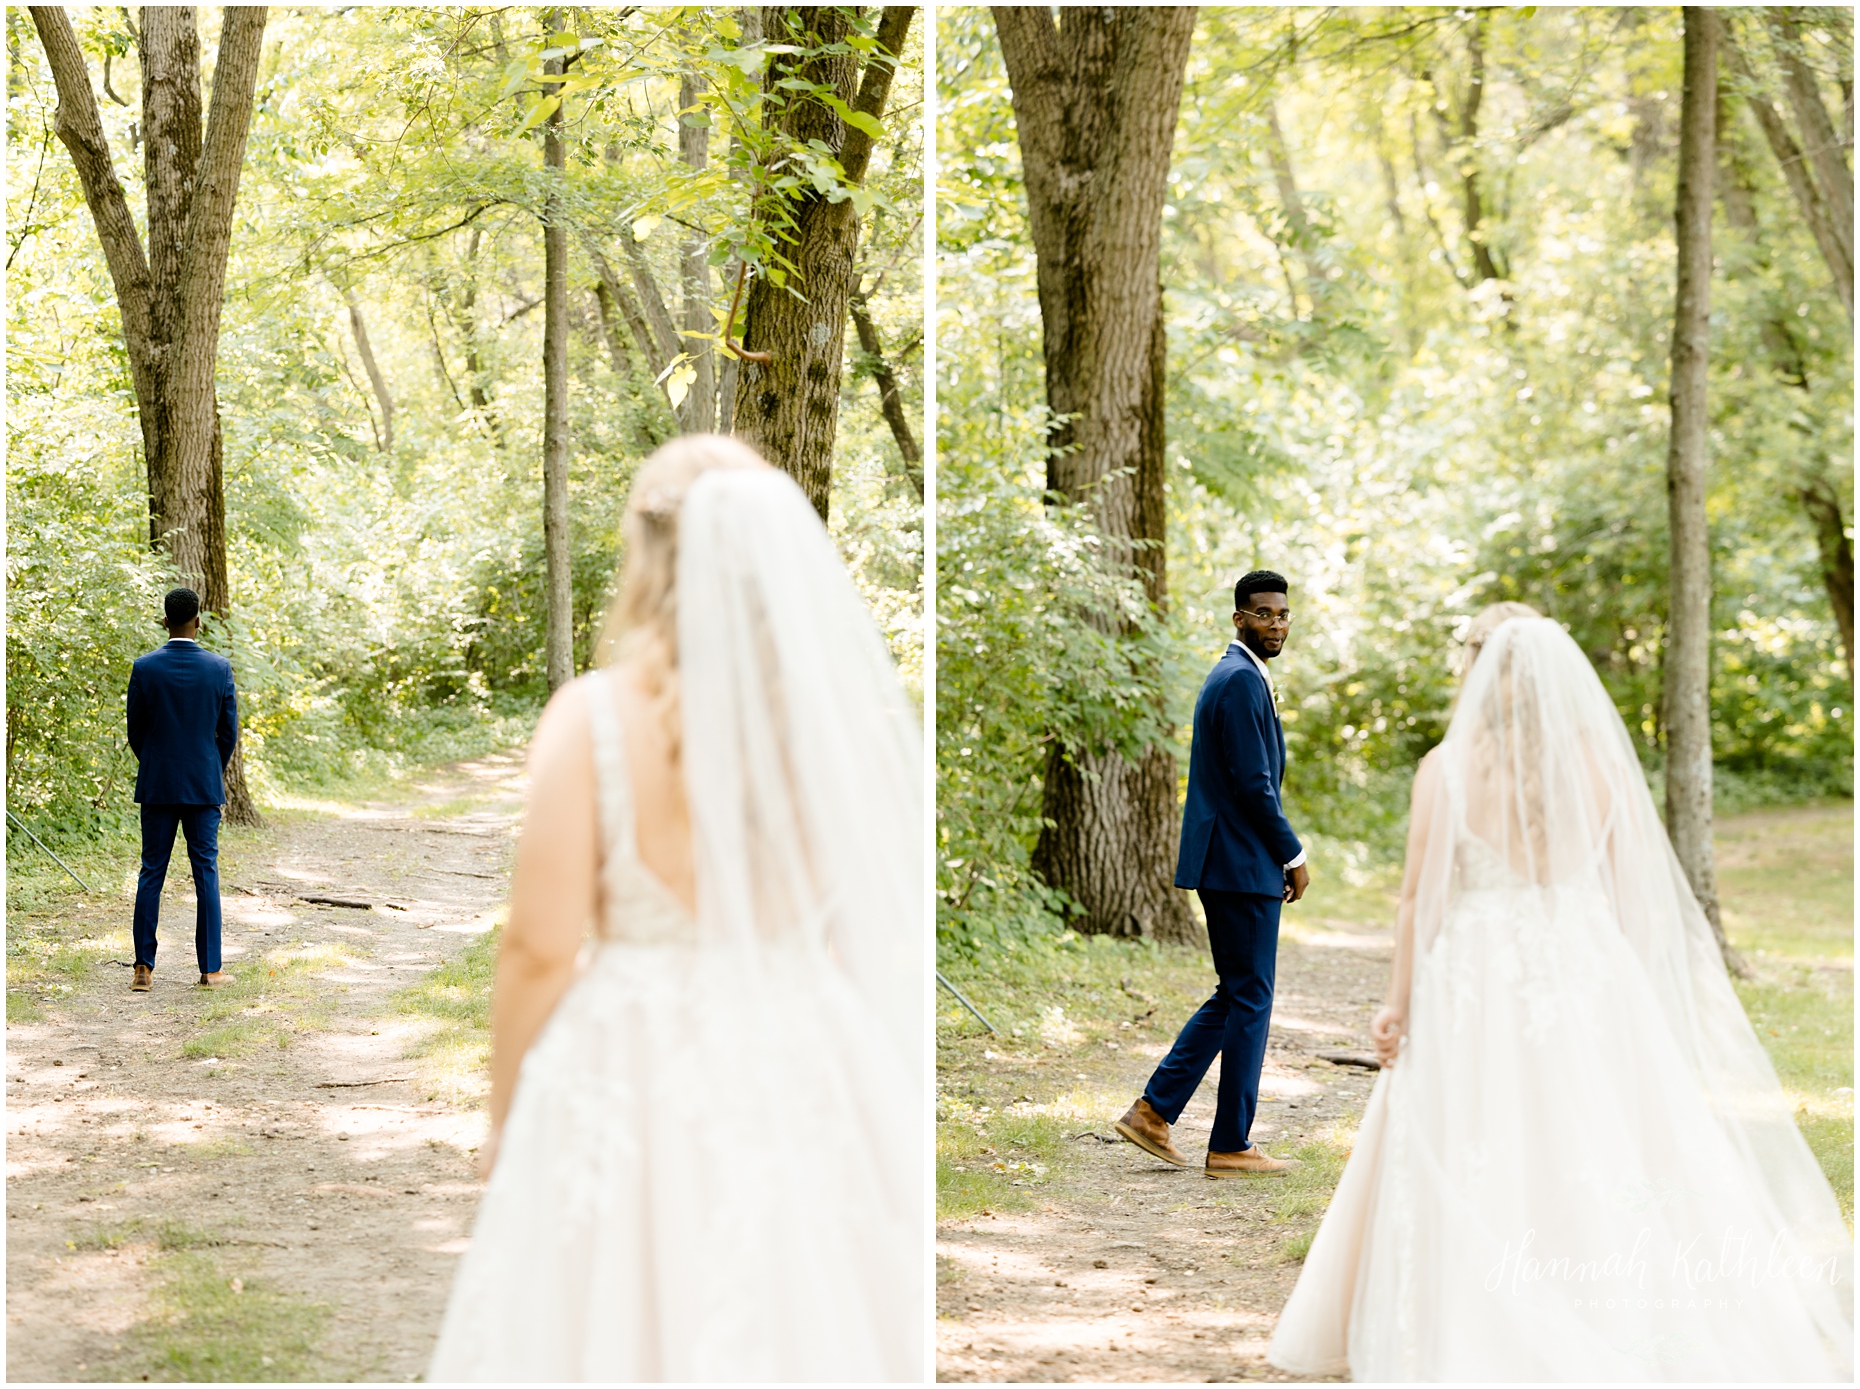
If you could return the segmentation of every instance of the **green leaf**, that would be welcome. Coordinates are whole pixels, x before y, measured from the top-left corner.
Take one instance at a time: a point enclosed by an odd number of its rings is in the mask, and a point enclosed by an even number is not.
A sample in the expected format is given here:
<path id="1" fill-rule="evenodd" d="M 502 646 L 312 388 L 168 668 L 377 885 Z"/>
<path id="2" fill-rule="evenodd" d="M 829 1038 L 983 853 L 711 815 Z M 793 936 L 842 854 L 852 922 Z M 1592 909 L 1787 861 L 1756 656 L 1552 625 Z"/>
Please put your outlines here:
<path id="1" fill-rule="evenodd" d="M 883 127 L 879 121 L 867 113 L 856 111 L 838 96 L 822 90 L 818 96 L 849 125 L 876 139 L 883 137 Z"/>
<path id="2" fill-rule="evenodd" d="M 530 108 L 529 112 L 517 133 L 520 135 L 529 131 L 546 119 L 561 105 L 560 96 L 552 96 L 539 97 Z"/>
<path id="3" fill-rule="evenodd" d="M 632 229 L 635 238 L 642 241 L 648 239 L 661 222 L 663 218 L 656 214 L 650 214 L 634 221 Z"/>

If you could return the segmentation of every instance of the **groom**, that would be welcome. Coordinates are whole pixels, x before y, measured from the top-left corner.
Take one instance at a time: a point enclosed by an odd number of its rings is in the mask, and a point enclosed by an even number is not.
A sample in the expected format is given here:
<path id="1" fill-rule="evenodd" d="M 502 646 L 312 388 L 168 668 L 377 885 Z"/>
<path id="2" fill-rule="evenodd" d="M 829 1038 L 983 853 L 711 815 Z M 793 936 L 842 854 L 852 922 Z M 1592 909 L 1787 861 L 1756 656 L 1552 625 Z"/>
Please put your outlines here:
<path id="1" fill-rule="evenodd" d="M 223 773 L 239 738 L 237 701 L 230 661 L 199 646 L 199 599 L 191 589 L 177 588 L 166 594 L 164 606 L 169 642 L 134 661 L 127 691 L 127 734 L 139 766 L 134 798 L 141 806 L 142 854 L 133 918 L 134 972 L 131 991 L 148 992 L 156 955 L 156 931 L 160 900 L 177 828 L 184 834 L 197 898 L 195 945 L 201 985 L 212 989 L 234 980 L 221 970 L 221 917 L 217 865 L 217 836 L 225 799 Z"/>
<path id="2" fill-rule="evenodd" d="M 1286 579 L 1275 572 L 1257 569 L 1236 583 L 1233 619 L 1236 637 L 1205 681 L 1195 707 L 1188 786 L 1175 887 L 1196 890 L 1203 905 L 1218 984 L 1215 992 L 1188 1022 L 1133 1107 L 1113 1126 L 1120 1135 L 1160 1159 L 1182 1167 L 1189 1162 L 1172 1144 L 1170 1131 L 1218 1053 L 1223 1058 L 1205 1171 L 1211 1177 L 1283 1174 L 1292 1163 L 1267 1156 L 1246 1139 L 1255 1115 L 1272 1005 L 1280 905 L 1301 899 L 1309 882 L 1304 850 L 1285 817 L 1280 797 L 1286 749 L 1266 663 L 1281 653 L 1291 625 Z"/>

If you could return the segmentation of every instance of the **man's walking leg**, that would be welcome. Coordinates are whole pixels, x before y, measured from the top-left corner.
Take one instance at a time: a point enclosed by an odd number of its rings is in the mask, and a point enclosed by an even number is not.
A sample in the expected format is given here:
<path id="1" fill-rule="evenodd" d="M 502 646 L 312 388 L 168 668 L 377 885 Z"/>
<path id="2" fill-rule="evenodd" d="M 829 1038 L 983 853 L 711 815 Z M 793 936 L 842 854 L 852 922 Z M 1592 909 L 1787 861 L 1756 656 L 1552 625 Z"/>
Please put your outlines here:
<path id="1" fill-rule="evenodd" d="M 135 964 L 152 971 L 158 946 L 156 936 L 161 896 L 180 814 L 173 807 L 146 805 L 140 807 L 142 851 L 132 924 L 132 935 Z"/>
<path id="2" fill-rule="evenodd" d="M 1260 1076 L 1267 1047 L 1276 974 L 1276 955 L 1281 899 L 1252 894 L 1226 894 L 1220 908 L 1227 917 L 1226 938 L 1231 945 L 1225 959 L 1221 990 L 1228 1003 L 1215 1122 L 1209 1138 L 1209 1172 L 1282 1172 L 1289 1164 L 1260 1155 L 1248 1139 L 1257 1109 Z M 1234 1160 L 1224 1165 L 1215 1155 Z"/>
<path id="3" fill-rule="evenodd" d="M 1226 1031 L 1228 1002 L 1217 984 L 1216 991 L 1183 1026 L 1171 1049 L 1153 1073 L 1142 1096 L 1167 1123 L 1175 1124 L 1195 1092 L 1222 1046 Z"/>
<path id="4" fill-rule="evenodd" d="M 1185 1024 L 1171 1050 L 1152 1075 L 1141 1098 L 1113 1126 L 1115 1132 L 1148 1152 L 1179 1167 L 1189 1163 L 1174 1145 L 1170 1131 L 1218 1053 L 1224 1031 L 1222 1019 L 1225 1005 L 1218 992 Z"/>
<path id="5" fill-rule="evenodd" d="M 221 969 L 222 915 L 217 867 L 217 836 L 221 821 L 220 808 L 210 807 L 189 807 L 182 821 L 197 899 L 196 926 L 196 951 L 200 972 L 204 975 L 218 974 Z"/>

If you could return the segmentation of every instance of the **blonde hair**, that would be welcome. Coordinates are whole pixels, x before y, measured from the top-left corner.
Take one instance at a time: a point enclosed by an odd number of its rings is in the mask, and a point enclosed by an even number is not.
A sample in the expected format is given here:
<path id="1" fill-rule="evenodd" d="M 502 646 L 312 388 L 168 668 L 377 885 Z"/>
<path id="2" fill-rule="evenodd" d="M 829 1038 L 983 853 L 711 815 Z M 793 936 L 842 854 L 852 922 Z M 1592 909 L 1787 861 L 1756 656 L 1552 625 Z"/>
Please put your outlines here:
<path id="1" fill-rule="evenodd" d="M 1499 626 L 1512 618 L 1539 618 L 1543 616 L 1539 611 L 1527 604 L 1515 601 L 1503 601 L 1487 606 L 1474 617 L 1463 640 L 1465 655 L 1461 675 L 1463 681 L 1484 643 Z"/>
<path id="2" fill-rule="evenodd" d="M 665 727 L 676 763 L 680 748 L 676 574 L 680 512 L 686 493 L 700 475 L 714 469 L 749 469 L 769 466 L 755 450 L 736 440 L 721 435 L 699 434 L 677 437 L 658 448 L 637 472 L 629 495 L 624 528 L 624 556 L 615 597 L 610 604 L 596 648 L 596 662 L 604 666 L 632 660 L 643 688 Z"/>

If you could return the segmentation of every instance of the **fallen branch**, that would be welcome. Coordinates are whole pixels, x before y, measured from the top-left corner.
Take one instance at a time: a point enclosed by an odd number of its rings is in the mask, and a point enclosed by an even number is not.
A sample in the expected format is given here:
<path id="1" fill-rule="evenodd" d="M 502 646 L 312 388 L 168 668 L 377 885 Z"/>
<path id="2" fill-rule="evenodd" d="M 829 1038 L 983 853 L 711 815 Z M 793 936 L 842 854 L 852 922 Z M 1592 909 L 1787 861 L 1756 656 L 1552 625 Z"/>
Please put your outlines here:
<path id="1" fill-rule="evenodd" d="M 1382 1068 L 1379 1059 L 1363 1053 L 1343 1051 L 1320 1051 L 1315 1053 L 1319 1059 L 1338 1065 L 1378 1071 Z"/>
<path id="2" fill-rule="evenodd" d="M 367 901 L 317 895 L 299 895 L 298 900 L 305 903 L 326 905 L 353 909 L 372 910 L 373 904 Z"/>
<path id="3" fill-rule="evenodd" d="M 390 1077 L 376 1080 L 353 1082 L 318 1082 L 315 1088 L 359 1088 L 383 1084 L 411 1082 L 412 1077 Z"/>

